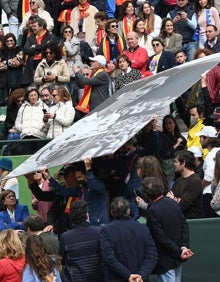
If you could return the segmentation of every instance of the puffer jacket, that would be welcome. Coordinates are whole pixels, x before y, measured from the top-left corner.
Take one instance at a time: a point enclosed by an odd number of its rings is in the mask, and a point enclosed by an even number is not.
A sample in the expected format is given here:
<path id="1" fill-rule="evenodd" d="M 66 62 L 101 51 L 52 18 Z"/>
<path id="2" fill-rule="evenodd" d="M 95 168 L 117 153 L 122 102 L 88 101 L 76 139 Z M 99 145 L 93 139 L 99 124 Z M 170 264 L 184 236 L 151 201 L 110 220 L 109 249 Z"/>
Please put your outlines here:
<path id="1" fill-rule="evenodd" d="M 46 59 L 44 58 L 39 64 L 35 72 L 34 79 L 35 84 L 40 85 L 42 85 L 43 84 L 42 79 L 47 73 L 49 71 L 53 74 L 58 78 L 56 82 L 59 83 L 68 83 L 70 80 L 70 76 L 68 68 L 66 63 L 63 59 L 55 61 L 54 62 L 51 66 L 48 65 Z"/>
<path id="2" fill-rule="evenodd" d="M 48 108 L 46 104 L 45 104 L 39 99 L 36 104 L 32 105 L 27 101 L 20 107 L 15 123 L 15 127 L 20 133 L 21 139 L 22 139 L 27 136 L 34 136 L 38 138 L 46 138 L 47 130 L 44 124 L 43 119 L 44 114 L 42 110 L 43 108 L 47 110 L 48 112 Z"/>
<path id="3" fill-rule="evenodd" d="M 47 138 L 53 138 L 61 134 L 64 130 L 72 125 L 75 115 L 75 110 L 72 105 L 72 101 L 69 101 L 65 102 L 60 102 L 53 106 L 49 109 L 49 112 L 55 114 L 55 118 L 54 119 L 50 119 L 46 122 L 45 123 L 46 128 L 48 129 Z"/>

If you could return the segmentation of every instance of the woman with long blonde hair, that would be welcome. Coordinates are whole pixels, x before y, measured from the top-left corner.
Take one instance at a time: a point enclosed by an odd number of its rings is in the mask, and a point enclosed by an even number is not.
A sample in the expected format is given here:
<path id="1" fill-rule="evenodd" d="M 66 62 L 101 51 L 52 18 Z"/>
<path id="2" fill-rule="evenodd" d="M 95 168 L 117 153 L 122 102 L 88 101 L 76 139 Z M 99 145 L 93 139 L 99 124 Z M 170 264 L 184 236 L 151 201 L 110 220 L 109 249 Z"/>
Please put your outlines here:
<path id="1" fill-rule="evenodd" d="M 22 280 L 22 273 L 25 263 L 25 258 L 23 248 L 17 232 L 11 229 L 9 229 L 0 232 L 0 281 L 5 282 L 21 282 Z"/>

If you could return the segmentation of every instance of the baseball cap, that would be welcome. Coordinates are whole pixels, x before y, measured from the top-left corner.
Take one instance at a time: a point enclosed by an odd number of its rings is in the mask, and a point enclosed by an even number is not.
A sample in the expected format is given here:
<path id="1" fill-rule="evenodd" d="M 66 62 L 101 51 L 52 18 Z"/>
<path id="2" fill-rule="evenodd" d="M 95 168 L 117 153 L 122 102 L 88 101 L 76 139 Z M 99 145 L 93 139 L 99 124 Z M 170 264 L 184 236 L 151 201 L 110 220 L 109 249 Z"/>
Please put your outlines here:
<path id="1" fill-rule="evenodd" d="M 217 133 L 216 129 L 212 126 L 204 126 L 200 132 L 196 133 L 195 132 L 195 136 L 199 136 L 212 137 L 217 137 Z"/>
<path id="2" fill-rule="evenodd" d="M 94 57 L 90 57 L 88 58 L 92 61 L 96 61 L 97 62 L 104 67 L 106 65 L 106 61 L 105 57 L 101 55 L 98 55 Z"/>
<path id="3" fill-rule="evenodd" d="M 216 107 L 212 115 L 210 115 L 210 118 L 215 119 L 220 118 L 220 107 Z"/>
<path id="4" fill-rule="evenodd" d="M 194 155 L 194 157 L 202 157 L 203 155 L 202 149 L 198 146 L 190 146 L 192 147 L 188 148 L 188 151 L 192 152 Z"/>

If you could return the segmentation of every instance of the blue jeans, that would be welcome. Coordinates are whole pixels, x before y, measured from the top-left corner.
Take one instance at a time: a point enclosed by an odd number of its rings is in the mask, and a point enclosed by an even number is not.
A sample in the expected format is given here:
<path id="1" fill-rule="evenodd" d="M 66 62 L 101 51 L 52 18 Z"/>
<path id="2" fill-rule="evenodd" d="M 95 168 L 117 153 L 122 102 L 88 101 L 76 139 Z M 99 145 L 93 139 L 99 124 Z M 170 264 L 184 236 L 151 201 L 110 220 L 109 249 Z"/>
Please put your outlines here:
<path id="1" fill-rule="evenodd" d="M 195 58 L 194 57 L 196 50 L 195 42 L 188 42 L 190 43 L 186 43 L 182 45 L 182 51 L 184 51 L 187 57 L 187 62 L 191 61 Z"/>
<path id="2" fill-rule="evenodd" d="M 182 265 L 180 265 L 180 266 L 174 269 L 172 269 L 162 274 L 158 275 L 158 281 L 156 282 L 181 282 L 181 275 L 182 269 Z"/>

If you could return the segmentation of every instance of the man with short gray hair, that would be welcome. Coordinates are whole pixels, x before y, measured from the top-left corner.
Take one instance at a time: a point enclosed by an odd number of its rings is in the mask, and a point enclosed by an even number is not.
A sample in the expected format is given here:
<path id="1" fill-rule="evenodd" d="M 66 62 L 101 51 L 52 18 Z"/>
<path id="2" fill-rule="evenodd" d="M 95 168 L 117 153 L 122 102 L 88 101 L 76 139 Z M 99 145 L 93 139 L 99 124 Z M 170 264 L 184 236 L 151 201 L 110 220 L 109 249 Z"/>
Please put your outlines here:
<path id="1" fill-rule="evenodd" d="M 146 73 L 146 67 L 149 59 L 147 51 L 145 48 L 139 46 L 138 41 L 139 43 L 139 38 L 137 33 L 133 31 L 128 33 L 126 38 L 128 49 L 124 51 L 123 50 L 123 54 L 126 54 L 131 62 L 131 68 L 138 69 L 139 69 L 142 74 L 145 75 Z"/>
<path id="2" fill-rule="evenodd" d="M 141 224 L 131 219 L 129 215 L 130 213 L 130 206 L 128 201 L 122 197 L 117 197 L 112 200 L 110 207 L 110 211 L 113 218 L 112 222 L 101 227 L 101 250 L 104 263 L 105 279 L 106 282 L 119 281 L 140 282 L 147 281 L 157 262 L 157 253 L 155 244 L 146 225 Z"/>

